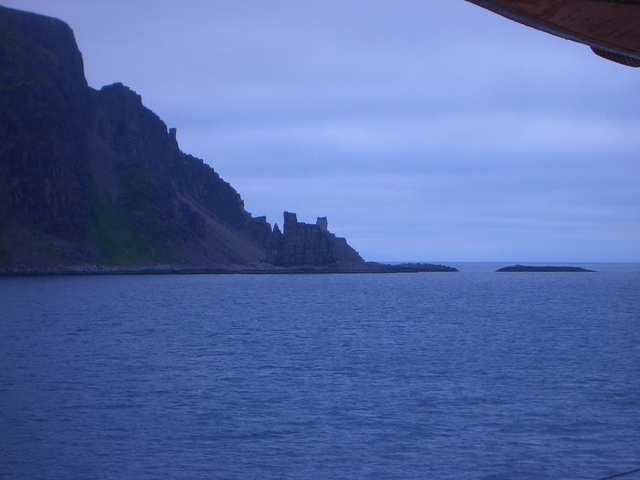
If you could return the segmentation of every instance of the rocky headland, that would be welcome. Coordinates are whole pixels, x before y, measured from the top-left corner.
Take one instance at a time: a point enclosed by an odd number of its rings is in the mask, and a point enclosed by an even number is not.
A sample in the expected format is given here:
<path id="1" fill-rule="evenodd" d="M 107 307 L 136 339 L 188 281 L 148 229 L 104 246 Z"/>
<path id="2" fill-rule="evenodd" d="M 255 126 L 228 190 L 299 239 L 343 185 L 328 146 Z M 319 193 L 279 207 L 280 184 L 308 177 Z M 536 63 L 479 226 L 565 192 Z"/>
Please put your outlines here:
<path id="1" fill-rule="evenodd" d="M 205 162 L 179 150 L 175 128 L 170 128 L 153 112 L 144 106 L 140 95 L 118 82 L 97 90 L 89 87 L 84 76 L 83 60 L 70 27 L 60 20 L 0 6 L 0 274 L 219 273 L 284 273 L 456 271 L 446 266 L 426 264 L 386 265 L 364 261 L 345 239 L 330 233 L 326 217 L 319 217 L 315 225 L 298 222 L 295 213 L 284 212 L 283 231 L 270 225 L 263 216 L 254 217 L 246 211 L 240 194 Z"/>

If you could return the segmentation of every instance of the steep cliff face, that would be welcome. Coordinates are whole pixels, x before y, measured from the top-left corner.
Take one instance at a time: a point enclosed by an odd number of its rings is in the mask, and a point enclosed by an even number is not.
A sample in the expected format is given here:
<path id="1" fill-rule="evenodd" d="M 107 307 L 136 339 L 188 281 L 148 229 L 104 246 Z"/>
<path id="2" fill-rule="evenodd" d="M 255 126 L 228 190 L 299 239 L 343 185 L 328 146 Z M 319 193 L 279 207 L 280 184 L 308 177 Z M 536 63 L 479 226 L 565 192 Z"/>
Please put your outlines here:
<path id="1" fill-rule="evenodd" d="M 86 125 L 89 118 L 89 90 L 83 75 L 83 63 L 70 28 L 61 21 L 0 7 L 0 218 L 11 218 L 34 225 L 43 232 L 71 236 L 81 236 L 86 230 L 89 220 L 84 180 L 86 175 L 85 166 Z"/>
<path id="2" fill-rule="evenodd" d="M 264 219 L 254 219 L 246 212 L 240 195 L 203 161 L 181 152 L 177 143 L 175 130 L 171 130 L 152 112 L 143 106 L 141 97 L 120 83 L 96 91 L 88 87 L 84 76 L 82 59 L 71 30 L 63 21 L 0 6 L 0 243 L 0 263 L 27 266 L 84 262 L 127 265 L 150 263 L 190 264 L 203 266 L 229 263 L 246 264 L 264 261 L 267 239 L 272 231 Z"/>
<path id="3" fill-rule="evenodd" d="M 256 263 L 263 260 L 265 244 L 263 237 L 270 229 L 269 225 L 247 213 L 240 195 L 203 161 L 179 151 L 175 129 L 168 130 L 166 125 L 152 112 L 144 107 L 140 96 L 120 83 L 103 88 L 95 94 L 96 114 L 91 134 L 90 151 L 88 158 L 91 189 L 90 208 L 91 212 L 90 235 L 112 263 L 126 263 L 133 252 L 139 253 L 135 256 L 159 262 L 204 265 Z"/>

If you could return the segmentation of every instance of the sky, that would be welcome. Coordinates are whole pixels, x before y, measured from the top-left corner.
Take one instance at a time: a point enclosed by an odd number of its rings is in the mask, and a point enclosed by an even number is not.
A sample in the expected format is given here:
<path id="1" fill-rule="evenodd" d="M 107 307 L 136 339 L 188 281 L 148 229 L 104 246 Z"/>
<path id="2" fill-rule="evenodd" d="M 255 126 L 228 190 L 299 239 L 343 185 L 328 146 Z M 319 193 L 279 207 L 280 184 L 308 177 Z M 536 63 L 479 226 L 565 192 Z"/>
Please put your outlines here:
<path id="1" fill-rule="evenodd" d="M 446 262 L 640 262 L 640 71 L 596 57 L 588 47 L 522 26 L 462 0 L 135 0 L 0 0 L 2 5 L 57 17 L 71 25 L 84 58 L 85 76 L 93 89 L 120 81 L 142 96 L 143 103 L 176 130 L 181 150 L 205 161 L 240 193 L 248 211 L 282 227 L 282 212 L 296 212 L 300 221 L 314 224 L 317 216 L 328 216 L 330 231 L 345 238 L 366 260 Z"/>

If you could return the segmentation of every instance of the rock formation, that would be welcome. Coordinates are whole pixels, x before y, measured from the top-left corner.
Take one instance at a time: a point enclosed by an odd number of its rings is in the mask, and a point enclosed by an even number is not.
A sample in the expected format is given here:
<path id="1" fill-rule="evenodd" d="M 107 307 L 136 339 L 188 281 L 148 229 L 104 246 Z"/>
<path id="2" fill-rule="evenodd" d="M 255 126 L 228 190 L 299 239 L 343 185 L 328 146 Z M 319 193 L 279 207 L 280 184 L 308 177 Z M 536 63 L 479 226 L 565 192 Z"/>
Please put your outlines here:
<path id="1" fill-rule="evenodd" d="M 280 266 L 312 266 L 335 267 L 339 264 L 351 263 L 356 264 L 364 262 L 358 253 L 348 245 L 345 239 L 337 237 L 328 231 L 328 222 L 326 217 L 318 217 L 315 225 L 298 222 L 296 213 L 284 212 L 284 229 L 282 233 L 276 224 L 268 244 L 267 255 L 268 262 Z"/>

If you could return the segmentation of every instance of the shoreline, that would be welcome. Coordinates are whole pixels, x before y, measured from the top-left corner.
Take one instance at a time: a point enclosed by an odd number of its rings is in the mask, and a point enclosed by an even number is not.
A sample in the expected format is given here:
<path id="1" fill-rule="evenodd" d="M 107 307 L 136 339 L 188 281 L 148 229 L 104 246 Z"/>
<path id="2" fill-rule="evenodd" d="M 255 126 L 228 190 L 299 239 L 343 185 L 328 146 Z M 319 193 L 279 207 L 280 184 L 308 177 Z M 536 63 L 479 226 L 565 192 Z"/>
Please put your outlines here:
<path id="1" fill-rule="evenodd" d="M 301 266 L 291 267 L 280 267 L 272 265 L 257 265 L 253 266 L 237 265 L 214 267 L 172 266 L 168 265 L 156 266 L 112 267 L 108 266 L 15 268 L 0 269 L 0 277 L 68 276 L 99 275 L 227 275 L 246 275 L 250 274 L 269 275 L 304 274 L 378 274 L 401 273 L 456 273 L 458 269 L 444 265 L 424 263 L 412 263 L 395 265 L 369 262 L 363 265 L 349 265 L 334 267 Z"/>

